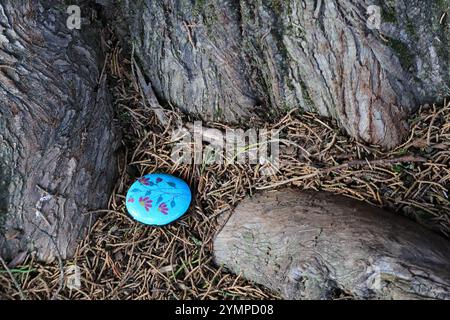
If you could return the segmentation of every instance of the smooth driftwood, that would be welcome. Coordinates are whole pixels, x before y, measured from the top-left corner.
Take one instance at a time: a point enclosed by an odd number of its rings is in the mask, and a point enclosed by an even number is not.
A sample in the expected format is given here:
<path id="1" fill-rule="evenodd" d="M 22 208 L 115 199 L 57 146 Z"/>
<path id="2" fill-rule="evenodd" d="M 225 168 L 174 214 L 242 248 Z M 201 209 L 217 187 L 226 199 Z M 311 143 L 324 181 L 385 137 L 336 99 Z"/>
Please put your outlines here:
<path id="1" fill-rule="evenodd" d="M 64 259 L 74 252 L 77 241 L 88 225 L 90 216 L 83 213 L 106 206 L 116 173 L 115 147 L 117 139 L 113 125 L 113 112 L 103 78 L 99 82 L 102 63 L 99 63 L 99 32 L 83 18 L 81 30 L 71 30 L 66 26 L 67 6 L 58 1 L 17 1 L 1 0 L 0 5 L 0 228 L 0 254 L 5 258 L 14 258 L 20 251 L 34 251 L 40 260 L 50 261 L 58 255 Z M 83 6 L 84 17 L 88 16 Z"/>
<path id="2" fill-rule="evenodd" d="M 102 0 L 98 1 L 118 9 L 120 17 L 115 25 L 127 26 L 135 53 L 156 94 L 164 101 L 204 118 L 226 121 L 243 121 L 255 115 L 271 115 L 287 108 L 298 107 L 332 117 L 351 135 L 361 140 L 389 147 L 397 145 L 407 133 L 407 118 L 421 104 L 440 100 L 450 94 L 449 51 L 449 18 L 450 2 L 438 0 L 395 0 L 387 1 L 365 0 L 294 0 L 290 1 L 272 0 L 164 0 L 124 1 Z M 367 24 L 374 11 L 368 10 L 372 4 L 381 7 L 382 20 L 381 29 L 373 29 L 374 24 Z"/>
<path id="3" fill-rule="evenodd" d="M 261 193 L 240 203 L 214 240 L 214 260 L 237 274 L 242 273 L 244 277 L 277 291 L 286 299 L 330 299 L 343 292 L 357 299 L 450 299 L 450 243 L 445 239 L 404 218 L 352 199 L 323 192 L 315 192 L 287 189 L 278 191 Z"/>

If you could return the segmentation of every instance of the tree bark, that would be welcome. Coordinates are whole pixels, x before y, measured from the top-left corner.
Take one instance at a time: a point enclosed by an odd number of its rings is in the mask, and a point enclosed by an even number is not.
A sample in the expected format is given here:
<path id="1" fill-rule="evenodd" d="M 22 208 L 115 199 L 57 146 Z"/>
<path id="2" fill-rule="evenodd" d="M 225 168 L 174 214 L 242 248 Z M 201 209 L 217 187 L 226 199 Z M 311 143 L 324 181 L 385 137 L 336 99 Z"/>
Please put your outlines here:
<path id="1" fill-rule="evenodd" d="M 322 192 L 308 192 L 290 189 L 259 194 L 240 203 L 214 241 L 214 252 L 216 263 L 225 266 L 237 274 L 241 273 L 246 278 L 280 292 L 283 297 L 289 299 L 330 299 L 342 292 L 356 299 L 450 299 L 450 246 L 447 240 L 406 219 L 351 199 Z"/>
<path id="2" fill-rule="evenodd" d="M 51 261 L 57 256 L 65 258 L 72 254 L 76 246 L 76 242 L 85 230 L 91 217 L 83 214 L 90 210 L 106 206 L 116 173 L 116 159 L 114 153 L 118 139 L 113 123 L 113 112 L 103 76 L 100 80 L 99 31 L 89 24 L 88 19 L 82 19 L 82 30 L 71 30 L 66 26 L 67 6 L 58 1 L 15 1 L 3 0 L 0 4 L 0 227 L 0 254 L 5 258 L 12 258 L 22 251 L 34 251 L 40 260 Z M 83 13 L 83 18 L 90 15 Z"/>
<path id="3" fill-rule="evenodd" d="M 390 147 L 397 145 L 407 133 L 407 119 L 416 108 L 427 102 L 436 102 L 449 95 L 449 20 L 445 14 L 450 10 L 449 1 L 394 0 L 390 1 L 360 0 L 300 0 L 290 1 L 270 0 L 149 0 L 145 1 L 120 1 L 118 5 L 125 19 L 135 51 L 157 95 L 163 100 L 208 120 L 243 121 L 255 116 L 266 117 L 285 109 L 298 107 L 334 118 L 351 135 L 357 139 Z M 367 9 L 371 5 L 381 6 L 382 20 L 381 29 L 369 29 Z"/>
<path id="4" fill-rule="evenodd" d="M 358 139 L 391 147 L 397 144 L 407 132 L 407 118 L 419 104 L 441 99 L 449 94 L 448 17 L 449 2 L 437 0 L 425 1 L 405 1 L 333 0 L 327 1 L 169 0 L 122 1 L 98 0 L 110 10 L 119 8 L 118 24 L 127 27 L 134 50 L 154 90 L 160 99 L 207 119 L 236 122 L 255 117 L 263 118 L 286 108 L 299 107 L 333 117 L 352 135 Z M 0 4 L 0 186 L 0 254 L 13 257 L 20 250 L 35 250 L 41 260 L 50 260 L 57 254 L 64 258 L 73 251 L 77 239 L 87 225 L 86 211 L 104 206 L 116 172 L 114 151 L 118 140 L 114 129 L 112 112 L 104 79 L 99 80 L 102 66 L 99 56 L 98 30 L 90 25 L 85 13 L 81 32 L 66 27 L 66 6 L 55 0 L 26 2 L 5 0 Z M 370 4 L 381 5 L 384 19 L 380 30 L 369 30 L 366 11 Z"/>

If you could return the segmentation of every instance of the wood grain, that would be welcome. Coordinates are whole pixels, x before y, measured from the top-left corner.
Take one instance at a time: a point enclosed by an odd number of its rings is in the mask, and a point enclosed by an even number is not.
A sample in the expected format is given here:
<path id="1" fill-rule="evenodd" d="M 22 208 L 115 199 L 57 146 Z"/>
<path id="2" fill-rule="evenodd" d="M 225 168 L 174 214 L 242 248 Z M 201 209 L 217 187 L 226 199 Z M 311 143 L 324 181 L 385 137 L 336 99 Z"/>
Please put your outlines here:
<path id="1" fill-rule="evenodd" d="M 232 271 L 278 292 L 286 299 L 335 299 L 340 292 L 357 299 L 450 299 L 450 243 L 443 238 L 404 218 L 352 199 L 327 193 L 286 189 L 278 191 L 260 193 L 241 202 L 217 236 L 214 242 L 215 261 Z"/>

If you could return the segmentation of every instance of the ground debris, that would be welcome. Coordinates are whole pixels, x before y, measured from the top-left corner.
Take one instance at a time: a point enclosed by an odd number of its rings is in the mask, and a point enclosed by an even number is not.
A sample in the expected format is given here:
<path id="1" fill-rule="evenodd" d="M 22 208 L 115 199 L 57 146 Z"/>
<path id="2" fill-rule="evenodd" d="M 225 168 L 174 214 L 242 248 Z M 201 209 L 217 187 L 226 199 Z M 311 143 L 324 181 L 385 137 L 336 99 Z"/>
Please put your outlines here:
<path id="1" fill-rule="evenodd" d="M 224 270 L 212 262 L 212 240 L 218 228 L 217 218 L 237 205 L 240 200 L 259 189 L 273 188 L 282 185 L 305 189 L 330 191 L 386 208 L 407 216 L 447 236 L 450 234 L 450 201 L 448 197 L 450 182 L 450 104 L 422 107 L 411 122 L 411 134 L 406 143 L 392 151 L 383 151 L 380 147 L 363 145 L 339 131 L 337 124 L 313 114 L 293 110 L 274 123 L 264 125 L 280 131 L 281 143 L 280 168 L 274 176 L 261 175 L 260 165 L 230 164 L 192 165 L 174 164 L 171 160 L 171 129 L 174 125 L 187 120 L 170 106 L 164 106 L 169 125 L 163 127 L 152 109 L 146 106 L 132 71 L 131 58 L 124 56 L 118 48 L 111 48 L 106 68 L 111 80 L 117 118 L 122 126 L 124 155 L 120 165 L 120 178 L 110 199 L 109 207 L 95 213 L 99 216 L 85 239 L 79 246 L 75 257 L 64 264 L 76 267 L 81 276 L 79 288 L 65 288 L 59 292 L 58 297 L 72 299 L 250 299 L 277 298 L 274 294 Z M 164 172 L 182 177 L 191 185 L 194 197 L 190 211 L 180 221 L 163 228 L 146 227 L 135 222 L 126 212 L 124 199 L 128 188 L 138 176 L 152 172 Z M 16 299 L 23 295 L 30 299 L 50 299 L 58 289 L 61 269 L 59 265 L 40 265 L 29 256 L 24 262 L 7 273 L 0 270 L 0 297 Z M 208 123 L 207 127 L 224 129 L 224 124 Z M 10 278 L 12 273 L 20 285 L 20 292 Z M 403 161 L 413 158 L 420 161 Z"/>

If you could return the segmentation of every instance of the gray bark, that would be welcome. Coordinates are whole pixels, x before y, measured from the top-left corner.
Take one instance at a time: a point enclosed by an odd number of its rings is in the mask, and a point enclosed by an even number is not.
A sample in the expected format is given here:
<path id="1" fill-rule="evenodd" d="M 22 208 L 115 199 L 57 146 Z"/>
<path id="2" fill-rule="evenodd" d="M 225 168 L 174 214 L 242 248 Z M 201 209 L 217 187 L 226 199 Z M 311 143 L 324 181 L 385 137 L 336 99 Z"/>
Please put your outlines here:
<path id="1" fill-rule="evenodd" d="M 352 199 L 321 192 L 308 192 L 290 189 L 258 194 L 241 202 L 214 240 L 215 261 L 236 273 L 278 292 L 286 299 L 331 299 L 342 293 L 357 299 L 450 299 L 450 245 L 447 240 L 406 219 Z"/>
<path id="2" fill-rule="evenodd" d="M 162 100 L 203 118 L 234 122 L 247 120 L 253 116 L 266 117 L 285 109 L 297 107 L 335 118 L 341 127 L 357 139 L 390 147 L 397 145 L 407 133 L 407 119 L 422 103 L 438 101 L 449 95 L 449 20 L 445 14 L 450 10 L 449 1 L 432 0 L 428 1 L 415 0 L 409 1 L 341 0 L 319 1 L 313 0 L 273 1 L 253 0 L 147 0 L 143 1 L 119 1 L 120 13 L 126 17 L 122 24 L 127 26 L 136 53 L 156 93 Z M 382 6 L 382 30 L 370 30 L 367 25 L 367 7 L 374 4 Z"/>
<path id="3" fill-rule="evenodd" d="M 1 0 L 0 5 L 0 231 L 0 254 L 5 258 L 12 258 L 21 251 L 34 251 L 40 260 L 50 261 L 59 255 L 64 259 L 72 254 L 91 217 L 83 214 L 89 210 L 105 207 L 116 175 L 116 162 L 114 154 L 117 138 L 113 124 L 113 114 L 104 78 L 99 81 L 101 68 L 99 57 L 99 32 L 84 18 L 81 30 L 69 30 L 66 25 L 67 5 L 62 5 L 60 1 L 17 1 Z"/>
<path id="4" fill-rule="evenodd" d="M 99 0 L 110 13 L 119 12 L 116 23 L 126 29 L 117 28 L 125 39 L 128 33 L 138 59 L 160 100 L 207 119 L 235 122 L 256 118 L 264 118 L 287 108 L 298 107 L 335 118 L 341 126 L 358 139 L 391 147 L 398 143 L 407 132 L 407 118 L 419 104 L 441 99 L 449 94 L 448 19 L 444 14 L 450 7 L 449 1 L 405 1 L 333 0 L 327 1 L 169 0 L 122 1 Z M 0 6 L 0 248 L 2 256 L 14 256 L 19 250 L 36 250 L 40 259 L 50 260 L 58 253 L 64 258 L 72 253 L 77 239 L 87 225 L 89 218 L 81 213 L 104 206 L 116 172 L 114 152 L 117 139 L 113 124 L 112 112 L 104 80 L 98 81 L 103 63 L 99 59 L 98 29 L 90 25 L 85 13 L 82 31 L 70 30 L 65 26 L 67 5 L 57 1 L 20 1 L 2 0 Z M 367 29 L 365 12 L 369 3 L 383 6 L 384 18 L 381 31 Z"/>

